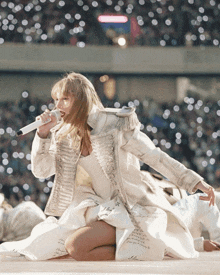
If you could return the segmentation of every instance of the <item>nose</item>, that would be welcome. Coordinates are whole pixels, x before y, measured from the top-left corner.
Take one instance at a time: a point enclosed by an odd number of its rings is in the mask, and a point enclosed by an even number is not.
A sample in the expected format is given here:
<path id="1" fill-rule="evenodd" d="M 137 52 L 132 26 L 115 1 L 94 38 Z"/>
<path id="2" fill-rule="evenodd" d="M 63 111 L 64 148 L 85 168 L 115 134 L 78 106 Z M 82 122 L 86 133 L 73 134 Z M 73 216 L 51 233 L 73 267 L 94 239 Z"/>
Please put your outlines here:
<path id="1" fill-rule="evenodd" d="M 57 109 L 62 108 L 62 104 L 60 100 L 57 100 L 56 104 L 56 108 L 59 108 Z"/>

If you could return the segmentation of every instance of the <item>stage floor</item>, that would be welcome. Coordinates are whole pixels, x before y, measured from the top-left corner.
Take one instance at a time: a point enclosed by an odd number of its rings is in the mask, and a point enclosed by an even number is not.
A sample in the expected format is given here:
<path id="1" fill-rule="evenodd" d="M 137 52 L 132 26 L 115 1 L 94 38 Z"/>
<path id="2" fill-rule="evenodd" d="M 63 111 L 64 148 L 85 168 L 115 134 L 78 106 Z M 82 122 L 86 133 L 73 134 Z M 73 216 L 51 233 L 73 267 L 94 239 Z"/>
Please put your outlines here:
<path id="1" fill-rule="evenodd" d="M 198 259 L 184 260 L 175 260 L 153 261 L 141 261 L 117 262 L 113 261 L 99 262 L 79 262 L 68 260 L 54 260 L 37 262 L 27 261 L 23 259 L 12 258 L 14 259 L 9 261 L 9 259 L 0 257 L 0 274 L 4 274 L 35 275 L 65 275 L 67 274 L 80 275 L 84 274 L 89 275 L 133 274 L 200 274 L 209 274 L 216 275 L 220 274 L 220 252 L 202 252 Z"/>

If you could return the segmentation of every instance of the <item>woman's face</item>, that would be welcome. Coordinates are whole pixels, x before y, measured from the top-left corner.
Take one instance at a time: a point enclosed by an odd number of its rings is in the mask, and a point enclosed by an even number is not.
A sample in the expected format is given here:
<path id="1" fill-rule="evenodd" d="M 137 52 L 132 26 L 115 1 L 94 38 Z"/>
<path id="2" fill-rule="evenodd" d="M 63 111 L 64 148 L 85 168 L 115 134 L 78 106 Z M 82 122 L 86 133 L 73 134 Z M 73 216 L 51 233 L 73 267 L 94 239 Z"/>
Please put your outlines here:
<path id="1" fill-rule="evenodd" d="M 55 106 L 60 112 L 62 118 L 63 118 L 67 115 L 69 114 L 73 104 L 74 100 L 73 96 L 67 95 L 66 96 L 62 94 L 58 93 L 54 101 L 55 105 Z"/>

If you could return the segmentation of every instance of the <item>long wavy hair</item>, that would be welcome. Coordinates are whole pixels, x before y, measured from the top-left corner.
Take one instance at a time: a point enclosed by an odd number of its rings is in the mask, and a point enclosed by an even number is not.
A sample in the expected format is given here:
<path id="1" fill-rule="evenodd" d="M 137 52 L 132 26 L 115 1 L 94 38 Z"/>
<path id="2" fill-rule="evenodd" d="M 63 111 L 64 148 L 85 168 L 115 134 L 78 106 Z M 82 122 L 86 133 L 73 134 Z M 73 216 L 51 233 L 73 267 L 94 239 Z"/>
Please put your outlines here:
<path id="1" fill-rule="evenodd" d="M 73 72 L 68 74 L 54 85 L 51 91 L 51 95 L 54 100 L 56 100 L 58 94 L 62 96 L 69 96 L 74 98 L 73 104 L 71 108 L 70 113 L 66 115 L 60 127 L 66 124 L 70 124 L 66 131 L 59 135 L 59 140 L 64 139 L 69 133 L 74 143 L 77 138 L 81 138 L 81 153 L 85 149 L 89 150 L 91 146 L 90 133 L 90 128 L 87 123 L 88 115 L 94 104 L 98 106 L 101 110 L 104 108 L 98 96 L 92 83 L 83 75 L 78 73 Z"/>

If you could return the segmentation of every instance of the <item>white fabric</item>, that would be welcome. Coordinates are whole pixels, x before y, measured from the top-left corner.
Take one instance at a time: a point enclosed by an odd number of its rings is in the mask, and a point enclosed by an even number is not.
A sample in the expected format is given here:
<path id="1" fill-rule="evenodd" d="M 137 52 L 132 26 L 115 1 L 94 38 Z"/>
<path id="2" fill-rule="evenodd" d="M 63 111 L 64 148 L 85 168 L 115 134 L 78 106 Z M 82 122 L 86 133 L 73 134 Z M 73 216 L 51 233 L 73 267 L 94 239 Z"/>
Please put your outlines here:
<path id="1" fill-rule="evenodd" d="M 96 220 L 103 220 L 116 227 L 116 260 L 122 260 L 126 259 L 131 260 L 162 260 L 166 254 L 171 255 L 176 258 L 195 257 L 194 250 L 189 254 L 188 247 L 192 244 L 184 229 L 178 222 L 172 213 L 167 213 L 161 209 L 154 207 L 146 207 L 136 204 L 132 209 L 132 213 L 136 220 L 132 222 L 131 218 L 123 204 L 118 197 L 110 199 L 112 193 L 109 187 L 109 183 L 93 153 L 89 156 L 80 158 L 80 164 L 90 175 L 93 181 L 94 195 L 88 187 L 80 186 L 76 193 L 82 202 L 77 205 L 78 202 L 77 197 L 72 205 L 67 209 L 59 220 L 51 216 L 44 222 L 35 227 L 29 238 L 23 241 L 12 243 L 4 243 L 0 248 L 0 254 L 12 256 L 25 255 L 27 259 L 34 260 L 43 260 L 60 256 L 67 254 L 64 246 L 66 238 L 77 229 L 87 224 Z M 139 228 L 134 227 L 134 223 L 139 223 Z M 177 240 L 181 237 L 181 242 Z"/>
<path id="2" fill-rule="evenodd" d="M 112 195 L 111 185 L 109 181 L 105 175 L 103 171 L 94 154 L 93 150 L 92 153 L 84 158 L 82 155 L 79 161 L 79 165 L 90 175 L 92 181 L 92 185 L 94 190 L 97 195 L 104 199 L 109 200 L 111 200 L 110 199 Z"/>
<path id="3" fill-rule="evenodd" d="M 46 217 L 42 210 L 33 202 L 22 202 L 14 208 L 8 210 L 0 209 L 0 225 L 2 229 L 1 232 L 1 241 L 12 241 L 21 240 L 26 238 L 30 235 L 33 228 L 38 224 L 46 219 Z"/>
<path id="4" fill-rule="evenodd" d="M 97 218 L 103 220 L 117 228 L 116 235 L 117 248 L 116 255 L 116 260 L 162 260 L 164 257 L 164 251 L 174 257 L 187 258 L 197 256 L 192 249 L 193 254 L 189 254 L 188 246 L 193 246 L 187 234 L 184 233 L 184 229 L 178 224 L 176 219 L 172 215 L 168 215 L 168 221 L 166 212 L 156 207 L 143 207 L 136 205 L 133 209 L 133 213 L 142 230 L 136 229 L 121 201 L 117 198 L 97 206 L 97 204 L 102 201 L 96 196 L 84 200 L 78 205 L 73 204 L 67 209 L 59 220 L 53 217 L 49 217 L 46 221 L 39 224 L 33 229 L 30 237 L 24 240 L 16 242 L 9 242 L 3 243 L 0 247 L 0 255 L 13 256 L 25 255 L 28 260 L 43 260 L 60 256 L 67 254 L 64 245 L 66 238 L 78 228 L 86 225 L 85 214 L 88 207 L 93 207 L 88 217 L 87 212 L 87 222 L 91 222 L 97 212 Z M 140 247 L 140 240 L 142 244 Z"/>
<path id="5" fill-rule="evenodd" d="M 210 237 L 212 241 L 220 242 L 220 213 L 218 208 L 216 204 L 213 206 L 209 206 L 209 202 L 200 200 L 199 199 L 200 196 L 204 196 L 201 194 L 196 194 L 180 200 L 172 206 L 175 207 L 182 219 L 189 229 L 192 235 L 195 239 L 200 237 L 202 232 L 202 224 L 208 230 Z"/>

